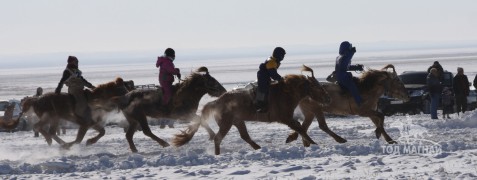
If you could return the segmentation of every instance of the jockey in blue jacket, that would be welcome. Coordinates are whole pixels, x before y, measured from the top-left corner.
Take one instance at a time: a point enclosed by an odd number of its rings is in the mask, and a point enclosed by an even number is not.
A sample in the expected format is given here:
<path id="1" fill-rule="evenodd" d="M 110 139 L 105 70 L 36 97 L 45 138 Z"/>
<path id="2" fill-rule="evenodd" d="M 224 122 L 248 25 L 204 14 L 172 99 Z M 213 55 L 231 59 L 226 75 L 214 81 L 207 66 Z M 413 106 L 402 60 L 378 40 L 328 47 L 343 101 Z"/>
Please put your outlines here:
<path id="1" fill-rule="evenodd" d="M 259 69 L 257 73 L 258 85 L 258 89 L 256 93 L 256 104 L 257 112 L 262 113 L 268 111 L 268 101 L 269 87 L 272 79 L 278 81 L 284 79 L 277 72 L 282 60 L 283 60 L 286 53 L 282 47 L 276 47 L 273 52 L 272 56 L 268 58 L 265 62 L 260 64 Z"/>
<path id="2" fill-rule="evenodd" d="M 345 41 L 341 43 L 339 51 L 339 55 L 336 59 L 335 72 L 336 77 L 339 85 L 342 89 L 349 90 L 353 96 L 357 105 L 360 106 L 362 101 L 362 99 L 360 95 L 357 87 L 354 81 L 353 82 L 353 77 L 350 71 L 355 71 L 357 70 L 362 71 L 364 66 L 359 64 L 355 65 L 351 65 L 351 60 L 353 56 L 356 51 L 356 48 L 351 46 L 353 45 L 347 41 Z"/>

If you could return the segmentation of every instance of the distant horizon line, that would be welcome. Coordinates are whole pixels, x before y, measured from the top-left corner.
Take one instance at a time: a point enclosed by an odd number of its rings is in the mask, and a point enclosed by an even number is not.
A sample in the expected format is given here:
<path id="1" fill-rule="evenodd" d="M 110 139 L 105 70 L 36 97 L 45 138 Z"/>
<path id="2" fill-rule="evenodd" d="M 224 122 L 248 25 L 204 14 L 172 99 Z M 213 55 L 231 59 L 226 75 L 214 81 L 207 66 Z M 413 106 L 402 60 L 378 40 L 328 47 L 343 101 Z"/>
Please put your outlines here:
<path id="1" fill-rule="evenodd" d="M 24 67 L 26 63 L 30 67 L 50 67 L 58 64 L 58 59 L 65 60 L 68 55 L 74 55 L 78 57 L 82 65 L 100 65 L 114 63 L 127 64 L 149 62 L 151 58 L 154 58 L 161 55 L 162 50 L 133 50 L 129 51 L 113 51 L 91 52 L 85 52 L 69 53 L 65 52 L 24 54 L 10 55 L 0 54 L 0 69 Z M 468 41 L 451 41 L 443 42 L 417 41 L 413 42 L 387 41 L 383 41 L 367 43 L 360 43 L 356 45 L 358 52 L 363 52 L 367 53 L 378 52 L 409 51 L 449 49 L 460 49 L 477 48 L 477 41 L 470 40 Z M 215 48 L 176 49 L 176 54 L 182 59 L 187 61 L 192 60 L 204 60 L 208 59 L 212 60 L 222 58 L 241 58 L 269 56 L 274 47 L 257 46 L 255 47 Z M 339 44 L 322 44 L 320 45 L 295 45 L 283 46 L 289 55 L 312 55 L 337 53 Z"/>

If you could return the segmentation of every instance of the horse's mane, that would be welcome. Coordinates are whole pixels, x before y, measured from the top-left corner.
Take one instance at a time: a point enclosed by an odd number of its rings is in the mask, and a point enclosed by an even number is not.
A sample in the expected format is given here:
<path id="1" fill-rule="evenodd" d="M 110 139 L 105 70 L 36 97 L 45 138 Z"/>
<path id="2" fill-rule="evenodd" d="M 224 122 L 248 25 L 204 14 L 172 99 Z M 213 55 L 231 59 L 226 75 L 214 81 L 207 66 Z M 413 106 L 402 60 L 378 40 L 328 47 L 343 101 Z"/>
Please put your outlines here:
<path id="1" fill-rule="evenodd" d="M 203 76 L 199 73 L 197 72 L 193 72 L 195 73 L 192 73 L 181 82 L 183 83 L 177 83 L 172 86 L 173 90 L 178 94 L 185 90 L 185 87 L 190 87 L 190 86 L 193 82 L 192 80 L 201 77 L 199 76 Z"/>
<path id="2" fill-rule="evenodd" d="M 363 92 L 369 91 L 373 89 L 378 81 L 383 79 L 383 77 L 387 77 L 389 73 L 389 72 L 381 70 L 370 69 L 366 71 L 358 78 L 359 77 L 353 77 L 353 79 L 356 83 L 358 87 L 359 90 Z"/>
<path id="3" fill-rule="evenodd" d="M 104 89 L 107 89 L 115 87 L 118 84 L 122 84 L 120 83 L 124 84 L 124 80 L 122 78 L 118 77 L 115 80 L 110 82 L 98 85 L 97 87 L 92 90 L 93 95 L 96 92 L 100 91 Z"/>

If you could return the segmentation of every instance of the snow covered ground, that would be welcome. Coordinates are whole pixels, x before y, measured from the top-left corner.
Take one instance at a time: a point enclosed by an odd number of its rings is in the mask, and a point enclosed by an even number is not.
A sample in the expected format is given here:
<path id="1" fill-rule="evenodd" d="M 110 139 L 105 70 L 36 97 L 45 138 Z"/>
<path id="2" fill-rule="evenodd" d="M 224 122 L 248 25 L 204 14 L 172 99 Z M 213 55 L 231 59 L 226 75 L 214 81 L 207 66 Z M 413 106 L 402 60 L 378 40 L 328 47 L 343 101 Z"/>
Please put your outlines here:
<path id="1" fill-rule="evenodd" d="M 35 138 L 32 132 L 0 133 L 0 179 L 7 179 L 310 179 L 435 179 L 477 179 L 477 111 L 471 111 L 459 116 L 452 114 L 450 119 L 431 120 L 429 115 L 397 115 L 385 118 L 385 127 L 390 136 L 400 143 L 396 145 L 389 145 L 381 139 L 376 139 L 374 132 L 375 127 L 369 119 L 357 116 L 343 117 L 327 117 L 328 125 L 337 134 L 349 141 L 341 145 L 319 129 L 317 123 L 313 122 L 308 133 L 318 144 L 307 148 L 303 147 L 301 140 L 286 144 L 285 140 L 290 132 L 289 128 L 283 124 L 247 122 L 247 128 L 252 138 L 263 148 L 255 151 L 240 137 L 235 127 L 228 133 L 221 145 L 221 155 L 214 155 L 214 146 L 204 129 L 200 129 L 189 144 L 179 148 L 173 147 L 164 148 L 138 131 L 134 139 L 140 153 L 130 153 L 123 129 L 117 126 L 106 126 L 106 135 L 97 143 L 87 147 L 84 142 L 67 150 L 61 149 L 57 143 L 49 147 L 43 137 Z M 395 64 L 398 73 L 409 70 L 425 70 L 434 60 L 439 60 L 444 68 L 455 73 L 457 67 L 462 66 L 471 80 L 477 72 L 477 53 L 437 51 L 432 53 L 420 54 L 368 54 L 362 56 L 356 55 L 353 63 L 361 63 L 372 68 L 379 68 L 389 63 Z M 32 94 L 38 85 L 44 86 L 45 91 L 52 91 L 60 77 L 62 68 L 37 68 L 27 72 L 20 70 L 0 70 L 0 99 L 18 98 Z M 229 90 L 238 85 L 255 79 L 256 67 L 264 58 L 243 60 L 202 61 L 193 63 L 177 61 L 177 65 L 185 72 L 206 64 L 212 74 Z M 81 68 L 86 78 L 95 84 L 111 80 L 116 76 L 134 80 L 139 84 L 157 83 L 157 70 L 151 65 L 85 67 Z M 331 72 L 335 55 L 325 56 L 287 57 L 279 70 L 280 74 L 299 73 L 298 67 L 304 64 L 311 66 L 316 72 L 316 76 L 324 78 Z M 152 132 L 169 142 L 173 136 L 185 128 L 188 123 L 176 123 L 174 128 L 161 129 L 157 126 L 152 126 Z M 59 137 L 71 142 L 76 136 L 76 129 L 68 129 L 67 134 Z M 200 105 L 212 100 L 210 96 L 205 96 Z M 97 132 L 90 130 L 85 138 L 94 136 Z M 214 121 L 209 122 L 216 132 L 218 128 Z M 119 122 L 120 116 L 113 119 Z M 31 71 L 35 72 L 35 76 L 31 76 Z"/>

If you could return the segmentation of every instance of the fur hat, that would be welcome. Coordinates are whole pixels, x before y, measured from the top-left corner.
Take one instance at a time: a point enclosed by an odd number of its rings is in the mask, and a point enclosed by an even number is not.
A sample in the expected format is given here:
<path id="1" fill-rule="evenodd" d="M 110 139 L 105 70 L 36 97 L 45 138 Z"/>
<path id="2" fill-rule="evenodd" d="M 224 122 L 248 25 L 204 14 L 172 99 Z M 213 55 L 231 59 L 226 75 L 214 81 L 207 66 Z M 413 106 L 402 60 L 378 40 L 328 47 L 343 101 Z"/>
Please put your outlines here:
<path id="1" fill-rule="evenodd" d="M 78 61 L 77 57 L 73 56 L 69 56 L 67 60 L 68 65 L 69 64 L 75 62 L 73 61 Z"/>
<path id="2" fill-rule="evenodd" d="M 175 57 L 175 51 L 171 48 L 167 48 L 164 53 L 166 56 L 171 57 Z"/>
<path id="3" fill-rule="evenodd" d="M 283 60 L 284 57 L 286 53 L 284 49 L 281 47 L 276 47 L 273 52 L 272 56 L 276 58 L 280 61 Z"/>

